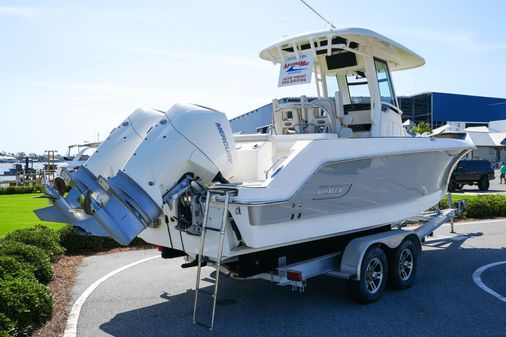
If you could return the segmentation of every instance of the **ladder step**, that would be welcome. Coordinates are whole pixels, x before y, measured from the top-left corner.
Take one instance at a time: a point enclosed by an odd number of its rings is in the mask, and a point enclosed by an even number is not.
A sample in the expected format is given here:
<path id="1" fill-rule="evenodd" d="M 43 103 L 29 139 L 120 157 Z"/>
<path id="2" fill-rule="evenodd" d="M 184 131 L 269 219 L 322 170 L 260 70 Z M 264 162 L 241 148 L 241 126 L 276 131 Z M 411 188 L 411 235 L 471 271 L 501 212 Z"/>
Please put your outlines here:
<path id="1" fill-rule="evenodd" d="M 181 268 L 188 268 L 198 266 L 198 259 L 196 259 L 192 261 L 187 263 L 183 263 L 181 266 Z M 207 261 L 205 260 L 201 260 L 201 265 L 202 267 L 207 266 Z"/>
<path id="2" fill-rule="evenodd" d="M 221 229 L 217 228 L 210 227 L 206 227 L 205 230 L 213 231 L 217 232 L 221 232 Z"/>
<path id="3" fill-rule="evenodd" d="M 212 330 L 211 326 L 200 322 L 199 321 L 195 321 L 194 323 L 201 326 L 206 328 L 210 330 Z"/>
<path id="4" fill-rule="evenodd" d="M 207 278 L 204 278 L 200 281 L 204 281 L 208 283 L 213 284 L 215 283 L 215 279 L 210 278 L 206 277 Z"/>

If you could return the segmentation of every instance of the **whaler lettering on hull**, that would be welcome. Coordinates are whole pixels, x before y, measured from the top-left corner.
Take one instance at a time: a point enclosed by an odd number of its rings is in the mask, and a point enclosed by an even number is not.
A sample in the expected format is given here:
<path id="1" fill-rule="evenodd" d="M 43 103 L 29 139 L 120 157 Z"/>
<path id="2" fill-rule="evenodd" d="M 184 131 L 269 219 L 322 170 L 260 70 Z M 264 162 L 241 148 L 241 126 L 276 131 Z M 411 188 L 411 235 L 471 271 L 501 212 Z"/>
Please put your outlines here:
<path id="1" fill-rule="evenodd" d="M 348 193 L 352 185 L 353 184 L 344 184 L 340 185 L 320 185 L 318 188 L 317 195 L 312 199 L 315 200 L 323 200 L 343 197 L 345 195 Z"/>

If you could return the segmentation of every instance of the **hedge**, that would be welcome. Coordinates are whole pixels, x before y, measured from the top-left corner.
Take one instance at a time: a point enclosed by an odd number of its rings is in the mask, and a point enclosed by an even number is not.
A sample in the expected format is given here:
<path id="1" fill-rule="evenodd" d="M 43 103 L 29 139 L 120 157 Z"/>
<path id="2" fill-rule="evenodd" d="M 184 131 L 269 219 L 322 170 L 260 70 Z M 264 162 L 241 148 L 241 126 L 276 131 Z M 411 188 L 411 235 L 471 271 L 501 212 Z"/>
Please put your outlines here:
<path id="1" fill-rule="evenodd" d="M 38 225 L 30 228 L 16 230 L 4 236 L 4 240 L 10 240 L 19 242 L 38 247 L 45 251 L 48 255 L 51 261 L 52 262 L 56 261 L 57 258 L 64 254 L 65 250 L 59 243 L 60 240 L 58 232 L 42 225 Z"/>
<path id="2" fill-rule="evenodd" d="M 17 259 L 11 256 L 0 256 L 0 279 L 17 278 L 30 279 L 34 279 L 33 268 L 29 263 L 17 261 Z"/>
<path id="3" fill-rule="evenodd" d="M 66 226 L 57 231 L 41 225 L 30 228 L 17 230 L 10 233 L 0 240 L 0 337 L 17 336 L 27 336 L 42 323 L 51 316 L 53 301 L 51 294 L 48 288 L 38 282 L 46 283 L 53 277 L 52 262 L 64 253 L 74 253 L 86 251 L 96 251 L 120 247 L 122 246 L 110 238 L 87 236 L 81 236 L 72 226 Z M 132 245 L 147 244 L 140 239 L 135 239 Z"/>
<path id="4" fill-rule="evenodd" d="M 469 218 L 483 218 L 506 217 L 506 195 L 498 195 L 488 194 L 486 195 L 479 195 L 472 199 L 468 201 L 467 207 L 466 207 L 464 215 Z"/>
<path id="5" fill-rule="evenodd" d="M 458 195 L 453 198 L 454 202 L 464 198 L 466 202 L 466 208 L 459 218 L 459 219 L 468 218 L 485 219 L 499 217 L 506 217 L 506 195 L 490 194 L 481 194 L 483 195 L 464 196 Z M 446 196 L 444 199 L 440 201 L 439 206 L 443 209 L 448 207 Z"/>
<path id="6" fill-rule="evenodd" d="M 51 316 L 52 311 L 53 301 L 50 290 L 45 286 L 32 279 L 26 279 L 16 278 L 14 279 L 8 279 L 0 280 L 0 313 L 3 313 L 8 319 L 14 323 L 16 329 L 13 334 L 18 336 L 30 334 L 33 330 Z M 9 328 L 8 320 L 7 322 L 7 328 Z"/>
<path id="7" fill-rule="evenodd" d="M 28 263 L 32 266 L 34 275 L 41 283 L 48 283 L 52 278 L 53 274 L 52 265 L 48 255 L 41 249 L 37 247 L 14 241 L 2 239 L 0 242 L 0 255 L 12 256 L 20 261 Z"/>
<path id="8" fill-rule="evenodd" d="M 1 246 L 7 242 L 16 242 L 37 247 L 43 250 L 53 262 L 64 253 L 72 254 L 90 251 L 98 251 L 116 248 L 123 246 L 112 239 L 107 237 L 99 237 L 82 235 L 71 226 L 67 225 L 57 230 L 52 229 L 42 225 L 29 228 L 17 230 L 9 233 L 0 240 L 0 256 L 2 251 Z M 147 245 L 142 239 L 136 237 L 130 246 L 139 245 Z"/>
<path id="9" fill-rule="evenodd" d="M 13 335 L 15 331 L 15 324 L 4 314 L 0 312 L 0 337 L 9 337 Z"/>
<path id="10" fill-rule="evenodd" d="M 82 235 L 77 232 L 72 226 L 65 226 L 58 230 L 60 244 L 63 246 L 67 253 L 77 253 L 85 251 L 96 250 L 103 250 L 109 248 L 113 248 L 120 247 L 120 245 L 111 239 L 109 238 Z"/>
<path id="11" fill-rule="evenodd" d="M 65 226 L 58 230 L 60 239 L 60 243 L 64 248 L 68 254 L 80 253 L 87 251 L 98 251 L 121 247 L 124 247 L 112 239 L 107 237 L 85 236 L 80 234 L 71 226 Z M 147 245 L 141 238 L 136 238 L 129 246 L 140 245 Z"/>
<path id="12" fill-rule="evenodd" d="M 29 186 L 16 186 L 0 187 L 0 195 L 7 194 L 20 194 L 37 193 L 41 193 L 45 191 L 44 185 L 40 184 L 35 184 L 37 185 Z"/>

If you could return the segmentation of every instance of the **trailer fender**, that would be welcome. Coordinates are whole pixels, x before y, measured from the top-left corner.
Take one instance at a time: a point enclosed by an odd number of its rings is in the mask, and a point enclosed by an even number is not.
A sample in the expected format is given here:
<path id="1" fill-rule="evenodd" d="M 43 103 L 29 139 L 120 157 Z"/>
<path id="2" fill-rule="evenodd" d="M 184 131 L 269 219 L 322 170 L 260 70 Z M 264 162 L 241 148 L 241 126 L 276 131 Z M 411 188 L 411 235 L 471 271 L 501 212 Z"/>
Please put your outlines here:
<path id="1" fill-rule="evenodd" d="M 418 253 L 421 252 L 421 243 L 419 238 L 412 231 L 396 230 L 389 231 L 357 238 L 352 240 L 346 247 L 343 253 L 340 266 L 340 272 L 350 275 L 350 279 L 359 281 L 361 277 L 361 266 L 363 258 L 366 252 L 371 246 L 378 245 L 383 245 L 391 249 L 395 249 L 408 237 L 414 242 L 418 249 Z"/>

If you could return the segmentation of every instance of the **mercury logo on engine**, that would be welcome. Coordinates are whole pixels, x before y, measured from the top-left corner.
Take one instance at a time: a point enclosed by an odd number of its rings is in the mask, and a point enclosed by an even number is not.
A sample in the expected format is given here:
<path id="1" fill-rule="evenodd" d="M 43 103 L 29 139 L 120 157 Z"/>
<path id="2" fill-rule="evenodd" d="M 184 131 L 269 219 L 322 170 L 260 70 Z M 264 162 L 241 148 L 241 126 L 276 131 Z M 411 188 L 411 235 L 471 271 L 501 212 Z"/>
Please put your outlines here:
<path id="1" fill-rule="evenodd" d="M 220 123 L 215 122 L 215 124 L 221 137 L 223 143 L 227 156 L 228 161 L 233 164 L 232 157 L 228 141 L 225 133 Z"/>

